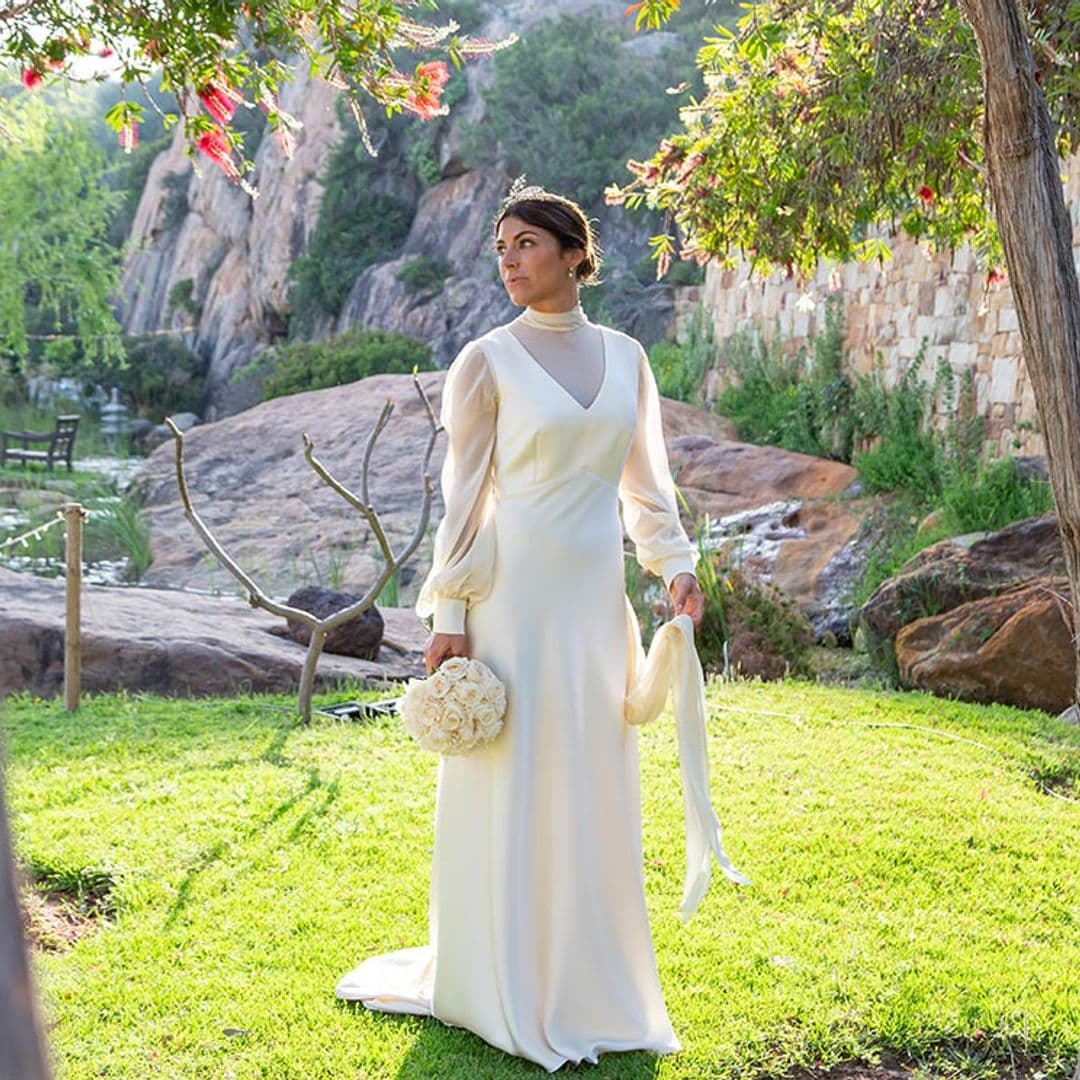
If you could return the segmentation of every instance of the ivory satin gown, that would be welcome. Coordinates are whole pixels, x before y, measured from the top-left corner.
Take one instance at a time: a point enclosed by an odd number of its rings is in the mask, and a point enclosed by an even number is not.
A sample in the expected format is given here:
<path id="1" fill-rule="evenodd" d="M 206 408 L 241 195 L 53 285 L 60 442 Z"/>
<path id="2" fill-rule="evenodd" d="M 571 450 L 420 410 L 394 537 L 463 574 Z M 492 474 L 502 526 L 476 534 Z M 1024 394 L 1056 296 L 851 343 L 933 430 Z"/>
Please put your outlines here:
<path id="1" fill-rule="evenodd" d="M 376 1010 L 423 1014 L 472 1031 L 492 1045 L 554 1071 L 566 1062 L 597 1061 L 601 1052 L 643 1049 L 663 1054 L 681 1050 L 661 994 L 645 900 L 636 724 L 654 717 L 674 690 L 687 827 L 687 878 L 682 913 L 687 920 L 707 886 L 713 854 L 731 880 L 749 883 L 726 859 L 709 799 L 701 673 L 687 614 L 658 630 L 645 657 L 636 617 L 625 593 L 623 527 L 634 542 L 639 563 L 669 583 L 678 572 L 693 571 L 700 555 L 680 524 L 663 436 L 657 385 L 642 345 L 621 332 L 591 323 L 579 305 L 567 313 L 545 314 L 526 308 L 516 319 L 465 345 L 448 369 L 440 408 L 449 444 L 440 478 L 446 511 L 435 534 L 433 561 L 414 608 L 440 632 L 468 632 L 471 655 L 485 662 L 507 686 L 507 709 L 501 734 L 479 751 L 439 759 L 427 945 L 369 957 L 339 981 L 336 994 Z"/>

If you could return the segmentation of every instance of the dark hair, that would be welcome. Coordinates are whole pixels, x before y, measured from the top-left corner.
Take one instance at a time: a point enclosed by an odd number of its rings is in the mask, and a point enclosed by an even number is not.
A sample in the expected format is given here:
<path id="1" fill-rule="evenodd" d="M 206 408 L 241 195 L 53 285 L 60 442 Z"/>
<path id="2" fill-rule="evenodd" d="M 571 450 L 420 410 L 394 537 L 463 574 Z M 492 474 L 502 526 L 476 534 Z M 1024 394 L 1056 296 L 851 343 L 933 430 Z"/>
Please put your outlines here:
<path id="1" fill-rule="evenodd" d="M 494 221 L 493 230 L 496 235 L 503 218 L 513 216 L 556 235 L 561 250 L 579 249 L 585 252 L 584 258 L 577 264 L 575 277 L 579 285 L 597 285 L 601 283 L 598 275 L 602 260 L 602 253 L 598 243 L 596 231 L 580 206 L 571 199 L 544 191 L 542 195 L 520 198 L 503 205 Z"/>

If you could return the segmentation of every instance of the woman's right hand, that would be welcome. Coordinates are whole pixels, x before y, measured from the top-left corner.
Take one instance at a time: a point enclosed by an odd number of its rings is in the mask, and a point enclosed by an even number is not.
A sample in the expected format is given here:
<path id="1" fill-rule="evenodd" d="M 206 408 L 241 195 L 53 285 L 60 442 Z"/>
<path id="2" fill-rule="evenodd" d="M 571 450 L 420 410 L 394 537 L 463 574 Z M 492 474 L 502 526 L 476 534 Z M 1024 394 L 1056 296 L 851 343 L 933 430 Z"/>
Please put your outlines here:
<path id="1" fill-rule="evenodd" d="M 427 639 L 424 650 L 425 667 L 428 675 L 432 674 L 446 659 L 456 656 L 469 658 L 471 654 L 467 633 L 453 634 L 432 632 Z"/>

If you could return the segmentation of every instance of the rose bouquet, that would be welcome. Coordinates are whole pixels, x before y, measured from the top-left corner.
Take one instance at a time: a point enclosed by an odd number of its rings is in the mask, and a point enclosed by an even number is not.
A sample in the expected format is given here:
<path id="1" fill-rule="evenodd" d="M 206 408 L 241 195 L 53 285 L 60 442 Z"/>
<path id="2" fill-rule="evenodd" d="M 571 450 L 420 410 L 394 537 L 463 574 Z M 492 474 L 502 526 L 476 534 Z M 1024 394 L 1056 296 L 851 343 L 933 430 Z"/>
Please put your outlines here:
<path id="1" fill-rule="evenodd" d="M 493 739 L 502 728 L 506 704 L 505 686 L 485 663 L 473 658 L 449 657 L 426 680 L 411 679 L 398 704 L 398 712 L 407 731 L 423 749 L 446 755 L 462 754 Z"/>

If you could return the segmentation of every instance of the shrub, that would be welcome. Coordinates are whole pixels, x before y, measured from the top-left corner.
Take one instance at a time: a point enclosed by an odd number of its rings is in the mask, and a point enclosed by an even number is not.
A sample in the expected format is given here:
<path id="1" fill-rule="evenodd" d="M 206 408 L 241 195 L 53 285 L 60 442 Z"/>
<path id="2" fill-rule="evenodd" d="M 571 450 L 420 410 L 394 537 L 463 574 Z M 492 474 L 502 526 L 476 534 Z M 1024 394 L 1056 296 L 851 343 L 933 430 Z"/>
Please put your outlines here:
<path id="1" fill-rule="evenodd" d="M 916 358 L 911 362 L 891 389 L 885 386 L 880 366 L 857 382 L 854 394 L 854 407 L 857 412 L 861 437 L 874 439 L 877 443 L 871 449 L 854 453 L 852 461 L 867 488 L 878 492 L 908 490 L 932 497 L 939 496 L 943 485 L 944 454 L 939 435 L 929 422 L 934 389 L 920 379 L 919 370 L 925 347 L 925 341 Z"/>
<path id="2" fill-rule="evenodd" d="M 666 341 L 657 343 L 649 351 L 649 359 L 656 376 L 659 392 L 664 396 L 696 405 L 702 402 L 702 381 L 712 361 L 715 349 L 711 322 L 704 306 L 699 303 L 693 314 L 686 341 L 681 344 Z"/>
<path id="3" fill-rule="evenodd" d="M 162 176 L 162 185 L 167 190 L 161 206 L 161 223 L 164 230 L 168 231 L 180 227 L 188 214 L 188 194 L 193 172 L 189 169 L 181 172 L 171 171 Z"/>
<path id="4" fill-rule="evenodd" d="M 168 297 L 168 309 L 170 313 L 180 308 L 197 321 L 202 316 L 202 305 L 193 299 L 194 287 L 193 279 L 188 278 L 177 281 L 170 290 Z"/>
<path id="5" fill-rule="evenodd" d="M 425 370 L 433 370 L 430 347 L 395 331 L 371 330 L 357 327 L 326 341 L 292 343 L 267 350 L 260 358 L 260 367 L 267 371 L 263 386 L 263 400 L 308 390 L 346 384 L 378 373 L 411 373 L 415 367 Z"/>
<path id="6" fill-rule="evenodd" d="M 719 674 L 771 680 L 792 676 L 811 678 L 813 674 L 808 652 L 815 638 L 808 620 L 775 585 L 752 582 L 740 567 L 735 565 L 727 548 L 701 549 L 702 553 L 696 571 L 706 602 L 701 628 L 696 635 L 697 648 L 704 670 Z"/>
<path id="7" fill-rule="evenodd" d="M 958 472 L 943 492 L 942 502 L 950 514 L 954 533 L 997 530 L 1015 521 L 1044 514 L 1054 508 L 1053 494 L 1048 481 L 1024 479 L 1012 457 L 1006 457 L 982 464 L 975 473 Z"/>
<path id="8" fill-rule="evenodd" d="M 404 264 L 396 273 L 397 280 L 402 281 L 409 293 L 437 293 L 441 290 L 445 281 L 453 272 L 453 264 L 442 257 L 421 255 Z"/>
<path id="9" fill-rule="evenodd" d="M 721 351 L 722 362 L 731 379 L 715 401 L 715 408 L 733 421 L 741 439 L 842 461 L 850 460 L 856 424 L 852 409 L 853 387 L 844 370 L 842 301 L 836 295 L 826 300 L 824 327 L 810 342 L 791 355 L 785 354 L 778 327 L 771 344 L 745 330 L 733 335 Z"/>
<path id="10" fill-rule="evenodd" d="M 355 123 L 338 102 L 338 112 L 344 134 L 330 154 L 320 180 L 324 191 L 318 219 L 306 251 L 289 264 L 289 336 L 293 341 L 313 331 L 318 315 L 337 316 L 357 277 L 366 267 L 393 257 L 409 232 L 415 210 L 410 200 L 371 189 L 376 166 L 361 141 Z M 368 126 L 375 144 L 385 143 L 403 122 L 400 116 L 384 119 L 376 112 Z"/>

